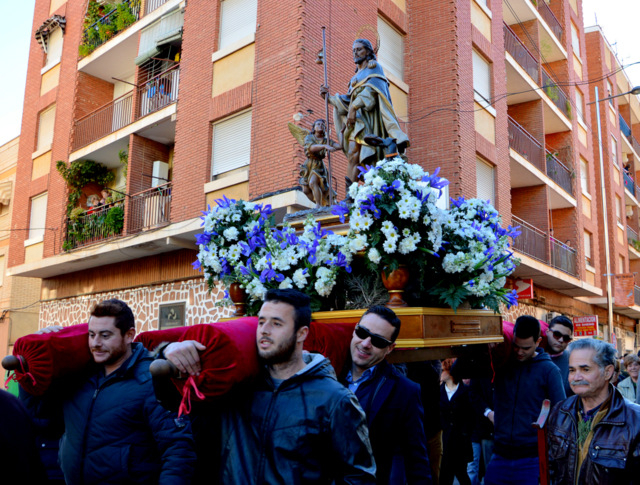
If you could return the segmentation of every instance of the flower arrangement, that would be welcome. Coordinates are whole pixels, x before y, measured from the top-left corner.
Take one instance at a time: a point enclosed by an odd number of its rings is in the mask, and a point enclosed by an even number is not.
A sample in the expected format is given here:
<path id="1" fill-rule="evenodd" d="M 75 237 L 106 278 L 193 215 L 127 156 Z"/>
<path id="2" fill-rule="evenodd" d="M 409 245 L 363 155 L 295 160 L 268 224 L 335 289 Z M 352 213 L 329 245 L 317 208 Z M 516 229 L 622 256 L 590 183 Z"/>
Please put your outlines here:
<path id="1" fill-rule="evenodd" d="M 196 237 L 200 249 L 194 267 L 203 270 L 211 289 L 218 281 L 228 285 L 235 281 L 247 292 L 249 300 L 249 313 L 253 313 L 269 288 L 296 288 L 311 296 L 314 310 L 320 309 L 322 298 L 327 298 L 335 287 L 340 270 L 350 272 L 351 252 L 341 252 L 346 243 L 346 238 L 325 230 L 311 217 L 306 220 L 301 234 L 288 224 L 279 229 L 274 224 L 270 206 L 257 205 L 249 202 L 232 200 L 225 198 L 216 201 L 218 206 L 203 213 L 204 232 Z"/>

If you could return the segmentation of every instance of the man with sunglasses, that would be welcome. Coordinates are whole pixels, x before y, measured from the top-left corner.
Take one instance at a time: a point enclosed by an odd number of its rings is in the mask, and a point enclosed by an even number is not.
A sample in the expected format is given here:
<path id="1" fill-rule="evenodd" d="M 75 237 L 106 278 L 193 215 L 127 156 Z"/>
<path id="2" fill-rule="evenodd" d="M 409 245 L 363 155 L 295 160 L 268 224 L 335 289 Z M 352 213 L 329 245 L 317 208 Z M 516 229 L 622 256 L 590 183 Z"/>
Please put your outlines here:
<path id="1" fill-rule="evenodd" d="M 569 362 L 568 353 L 564 351 L 573 339 L 573 325 L 571 320 L 563 314 L 552 319 L 549 325 L 549 329 L 546 334 L 547 340 L 546 350 L 549 354 L 553 362 L 558 368 L 560 372 L 566 395 L 569 396 L 573 395 L 568 379 L 569 367 Z"/>
<path id="2" fill-rule="evenodd" d="M 421 401 L 420 386 L 407 378 L 385 360 L 386 356 L 394 349 L 401 322 L 393 311 L 383 306 L 372 306 L 365 313 L 355 328 L 350 346 L 351 362 L 348 373 L 342 381 L 357 397 L 367 416 L 371 444 L 377 468 L 377 484 L 432 484 L 425 435 L 423 425 L 424 411 Z"/>

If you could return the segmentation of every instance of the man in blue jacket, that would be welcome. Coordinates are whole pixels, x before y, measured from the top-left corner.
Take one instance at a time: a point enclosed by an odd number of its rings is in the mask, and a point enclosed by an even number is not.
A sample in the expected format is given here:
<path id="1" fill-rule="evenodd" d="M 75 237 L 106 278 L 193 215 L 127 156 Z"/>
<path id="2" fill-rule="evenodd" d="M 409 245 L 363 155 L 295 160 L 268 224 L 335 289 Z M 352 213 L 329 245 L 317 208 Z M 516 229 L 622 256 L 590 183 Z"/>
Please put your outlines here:
<path id="1" fill-rule="evenodd" d="M 532 424 L 537 419 L 544 399 L 549 399 L 552 406 L 566 397 L 560 373 L 548 354 L 538 347 L 541 341 L 540 322 L 532 316 L 525 315 L 518 318 L 515 322 L 512 359 L 505 366 L 497 371 L 494 383 L 494 435 L 495 443 L 494 454 L 486 472 L 485 485 L 537 485 L 539 480 L 539 471 L 537 433 Z"/>
<path id="2" fill-rule="evenodd" d="M 351 366 L 343 382 L 355 394 L 366 414 L 372 448 L 377 468 L 377 485 L 394 484 L 425 485 L 432 484 L 423 422 L 424 416 L 420 386 L 403 375 L 384 359 L 393 349 L 400 330 L 401 322 L 394 312 L 384 306 L 372 306 L 365 313 L 354 330 L 350 348 Z"/>
<path id="3" fill-rule="evenodd" d="M 82 484 L 190 484 L 196 459 L 190 427 L 187 421 L 179 421 L 174 414 L 161 407 L 155 398 L 149 366 L 153 359 L 140 343 L 132 343 L 135 335 L 134 317 L 130 308 L 120 300 L 112 299 L 101 302 L 93 309 L 89 322 L 89 347 L 96 364 L 85 377 L 66 383 L 64 389 L 58 389 L 57 396 L 61 396 L 65 430 L 60 446 L 59 458 L 67 485 Z M 23 394 L 28 405 L 37 405 L 39 399 Z M 57 332 L 61 327 L 48 327 L 39 333 Z"/>

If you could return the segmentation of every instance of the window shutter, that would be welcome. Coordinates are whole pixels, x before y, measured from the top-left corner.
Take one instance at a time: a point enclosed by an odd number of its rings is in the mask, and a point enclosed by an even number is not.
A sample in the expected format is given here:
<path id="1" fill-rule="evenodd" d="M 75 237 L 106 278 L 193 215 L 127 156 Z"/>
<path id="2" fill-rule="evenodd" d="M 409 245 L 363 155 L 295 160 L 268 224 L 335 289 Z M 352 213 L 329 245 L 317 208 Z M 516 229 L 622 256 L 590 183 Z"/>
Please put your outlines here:
<path id="1" fill-rule="evenodd" d="M 219 50 L 255 32 L 257 20 L 257 0 L 223 0 L 221 3 L 221 16 L 220 27 Z"/>
<path id="2" fill-rule="evenodd" d="M 214 124 L 213 135 L 212 172 L 213 176 L 248 165 L 250 164 L 251 148 L 251 127 L 252 113 L 250 111 Z"/>
<path id="3" fill-rule="evenodd" d="M 578 118 L 582 121 L 584 121 L 584 98 L 581 92 L 580 92 L 577 88 L 575 92 L 576 94 L 576 109 L 578 113 Z"/>
<path id="4" fill-rule="evenodd" d="M 44 234 L 46 221 L 47 199 L 48 198 L 47 193 L 31 198 L 31 210 L 29 226 L 29 239 L 36 238 L 41 238 Z"/>
<path id="5" fill-rule="evenodd" d="M 60 60 L 62 52 L 63 42 L 63 32 L 61 28 L 57 26 L 51 33 L 47 41 L 47 55 L 46 66 L 57 64 Z"/>
<path id="6" fill-rule="evenodd" d="M 181 8 L 166 15 L 141 32 L 138 54 L 135 60 L 136 65 L 141 65 L 149 59 L 160 53 L 159 45 L 162 45 L 164 40 L 180 36 L 184 21 L 184 14 Z"/>
<path id="7" fill-rule="evenodd" d="M 380 37 L 380 46 L 377 57 L 381 64 L 386 69 L 392 74 L 401 80 L 404 79 L 403 73 L 404 61 L 404 39 L 402 34 L 395 30 L 392 26 L 378 16 L 378 33 Z"/>
<path id="8" fill-rule="evenodd" d="M 489 200 L 491 204 L 495 204 L 495 194 L 494 167 L 481 160 L 477 159 L 476 162 L 477 184 L 477 199 Z"/>
<path id="9" fill-rule="evenodd" d="M 579 57 L 580 57 L 580 44 L 579 39 L 578 30 L 575 25 L 571 22 L 571 31 L 572 47 L 575 55 Z"/>
<path id="10" fill-rule="evenodd" d="M 580 161 L 581 167 L 581 182 L 582 192 L 587 194 L 589 193 L 588 178 L 588 164 L 585 160 L 581 158 Z"/>
<path id="11" fill-rule="evenodd" d="M 587 260 L 588 264 L 592 265 L 591 258 L 591 234 L 585 230 L 584 235 L 584 245 L 585 257 L 588 261 Z"/>
<path id="12" fill-rule="evenodd" d="M 41 112 L 39 117 L 38 134 L 37 147 L 36 152 L 51 147 L 53 139 L 54 128 L 56 108 L 55 105 Z"/>
<path id="13" fill-rule="evenodd" d="M 480 55 L 476 51 L 472 51 L 473 61 L 473 80 L 474 90 L 484 98 L 489 104 L 491 100 L 491 71 L 490 64 Z"/>

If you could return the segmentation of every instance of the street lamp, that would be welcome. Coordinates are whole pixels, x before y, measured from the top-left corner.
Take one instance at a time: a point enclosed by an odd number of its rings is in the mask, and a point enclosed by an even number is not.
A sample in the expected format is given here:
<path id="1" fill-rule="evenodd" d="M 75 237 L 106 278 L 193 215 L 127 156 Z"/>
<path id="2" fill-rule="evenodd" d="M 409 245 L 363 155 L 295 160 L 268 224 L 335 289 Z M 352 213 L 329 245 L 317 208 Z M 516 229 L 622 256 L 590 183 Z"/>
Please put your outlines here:
<path id="1" fill-rule="evenodd" d="M 607 219 L 607 208 L 605 188 L 604 169 L 601 126 L 600 106 L 599 102 L 630 94 L 636 95 L 640 94 L 640 86 L 634 87 L 631 91 L 599 99 L 598 87 L 595 85 L 595 101 L 587 104 L 595 104 L 596 110 L 599 151 L 600 165 L 601 191 L 603 214 L 603 223 L 605 251 L 606 281 L 606 289 L 608 316 L 606 341 L 611 342 L 611 336 L 613 329 L 613 306 L 611 284 L 611 268 L 609 246 L 609 235 Z"/>

